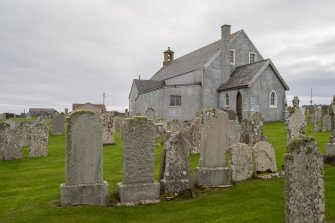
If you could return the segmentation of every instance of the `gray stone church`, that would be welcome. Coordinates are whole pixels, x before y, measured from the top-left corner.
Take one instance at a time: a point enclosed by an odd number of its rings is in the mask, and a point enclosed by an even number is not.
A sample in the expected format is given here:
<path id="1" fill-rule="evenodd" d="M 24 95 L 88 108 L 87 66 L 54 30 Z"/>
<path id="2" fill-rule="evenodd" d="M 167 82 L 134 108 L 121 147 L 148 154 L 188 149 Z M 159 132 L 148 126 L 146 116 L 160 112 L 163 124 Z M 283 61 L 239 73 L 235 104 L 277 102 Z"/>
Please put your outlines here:
<path id="1" fill-rule="evenodd" d="M 247 118 L 254 112 L 261 112 L 266 122 L 267 121 L 283 120 L 286 106 L 286 92 L 289 88 L 270 59 L 264 59 L 260 53 L 243 30 L 238 31 L 231 34 L 230 24 L 221 26 L 221 39 L 174 60 L 174 52 L 169 48 L 164 53 L 163 67 L 159 70 L 148 80 L 134 80 L 131 89 L 129 96 L 129 109 L 130 115 L 135 115 L 140 114 L 167 120 L 177 119 L 182 120 L 189 120 L 193 118 L 197 112 L 203 109 L 210 108 L 231 109 L 237 112 L 240 117 Z"/>

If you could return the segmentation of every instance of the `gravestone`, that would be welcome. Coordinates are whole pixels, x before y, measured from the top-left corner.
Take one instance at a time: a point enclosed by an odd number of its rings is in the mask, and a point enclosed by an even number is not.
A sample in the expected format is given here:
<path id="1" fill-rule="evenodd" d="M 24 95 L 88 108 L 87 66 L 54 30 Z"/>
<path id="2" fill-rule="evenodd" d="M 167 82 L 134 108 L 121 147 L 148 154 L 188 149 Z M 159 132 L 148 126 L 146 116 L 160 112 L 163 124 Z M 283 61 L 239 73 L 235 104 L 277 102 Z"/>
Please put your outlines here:
<path id="1" fill-rule="evenodd" d="M 296 222 L 325 222 L 325 208 L 324 185 L 324 179 L 323 158 L 319 151 L 318 145 L 314 138 L 303 135 L 300 135 L 291 139 L 287 148 L 287 152 L 285 155 L 285 218 L 287 223 Z"/>
<path id="2" fill-rule="evenodd" d="M 240 143 L 241 131 L 241 125 L 240 125 L 238 120 L 234 119 L 236 120 L 229 120 L 228 123 L 227 132 L 228 148 L 235 144 L 236 144 Z"/>
<path id="3" fill-rule="evenodd" d="M 156 136 L 154 124 L 152 120 L 141 116 L 133 116 L 135 117 L 125 119 L 121 128 L 121 136 L 123 140 L 123 181 L 118 184 L 118 192 L 120 199 L 120 204 L 127 205 L 133 205 L 139 203 L 154 203 L 159 202 L 160 184 L 154 181 L 154 149 Z"/>
<path id="4" fill-rule="evenodd" d="M 12 120 L 8 119 L 7 119 L 3 122 L 6 123 L 10 126 L 11 129 L 16 129 L 19 125 L 19 124 Z"/>
<path id="5" fill-rule="evenodd" d="M 111 145 L 115 144 L 114 138 L 113 135 L 113 114 L 110 112 L 104 112 L 100 114 L 101 119 L 103 128 L 102 130 L 103 134 L 103 145 Z"/>
<path id="6" fill-rule="evenodd" d="M 174 119 L 176 120 L 173 120 L 167 123 L 167 127 L 169 131 L 170 131 L 172 135 L 178 132 L 179 132 L 183 131 L 184 127 L 183 128 L 183 123 L 181 121 Z"/>
<path id="7" fill-rule="evenodd" d="M 108 185 L 106 181 L 103 181 L 103 163 L 102 132 L 102 125 L 99 115 L 90 111 L 78 111 L 73 113 L 69 116 L 67 133 L 66 136 L 66 170 L 65 183 L 61 185 L 61 206 L 82 205 L 80 204 L 93 205 L 98 205 L 102 206 L 106 205 L 108 193 Z"/>
<path id="8" fill-rule="evenodd" d="M 288 143 L 290 139 L 300 134 L 305 134 L 306 130 L 306 125 L 305 116 L 303 112 L 299 107 L 299 101 L 297 96 L 295 96 L 293 101 L 292 101 L 294 105 L 292 114 L 289 116 L 286 122 L 287 136 L 287 141 Z"/>
<path id="9" fill-rule="evenodd" d="M 190 179 L 191 176 L 189 166 L 189 152 L 186 144 L 185 138 L 181 132 L 178 132 L 171 137 L 164 145 L 164 160 L 162 170 L 162 178 L 160 181 L 163 194 L 164 193 L 179 193 L 187 189 L 191 189 L 190 182 L 193 182 Z"/>
<path id="10" fill-rule="evenodd" d="M 121 127 L 122 124 L 125 118 L 124 116 L 114 116 L 113 121 L 113 132 L 120 131 Z"/>
<path id="11" fill-rule="evenodd" d="M 330 139 L 330 140 L 328 144 L 326 144 L 326 156 L 335 156 L 335 145 L 334 138 L 331 134 Z"/>
<path id="12" fill-rule="evenodd" d="M 231 169 L 227 167 L 226 160 L 226 152 L 228 148 L 227 131 L 228 121 L 228 113 L 217 109 L 213 109 L 211 110 L 206 110 L 202 111 L 203 127 L 201 133 L 201 149 L 199 163 L 199 167 L 195 169 L 196 183 L 197 185 L 201 185 L 218 187 L 231 186 Z"/>
<path id="13" fill-rule="evenodd" d="M 261 142 L 256 143 L 252 148 L 254 160 L 254 170 L 255 174 L 267 172 L 277 172 L 276 158 L 275 153 L 273 146 L 269 143 L 265 141 L 261 141 Z"/>
<path id="14" fill-rule="evenodd" d="M 202 123 L 201 117 L 195 117 L 195 118 L 191 120 L 190 126 L 188 127 L 189 131 L 189 137 L 188 139 L 191 145 L 190 153 L 193 154 L 199 154 L 200 152 L 201 133 Z"/>
<path id="15" fill-rule="evenodd" d="M 11 129 L 10 125 L 6 123 L 0 123 L 0 161 L 3 160 L 9 160 L 20 159 L 23 157 L 23 153 L 20 144 L 20 136 L 18 129 Z"/>
<path id="16" fill-rule="evenodd" d="M 38 157 L 47 156 L 48 154 L 48 142 L 49 132 L 48 127 L 42 124 L 37 124 L 31 128 L 30 138 L 29 157 Z"/>
<path id="17" fill-rule="evenodd" d="M 68 108 L 65 108 L 64 113 L 66 115 L 68 115 L 69 111 L 68 113 Z"/>
<path id="18" fill-rule="evenodd" d="M 322 132 L 332 131 L 331 130 L 331 116 L 329 114 L 325 114 L 323 117 Z"/>
<path id="19" fill-rule="evenodd" d="M 243 119 L 241 122 L 241 142 L 245 143 L 251 146 L 255 145 L 256 143 L 260 141 L 264 141 L 263 128 L 263 122 L 264 120 L 260 112 L 255 112 L 247 119 Z"/>
<path id="20" fill-rule="evenodd" d="M 19 127 L 20 137 L 20 145 L 21 147 L 25 146 L 29 146 L 30 144 L 31 137 L 31 133 L 33 126 L 34 126 L 32 122 L 28 121 L 24 121 L 26 122 L 21 123 Z"/>
<path id="21" fill-rule="evenodd" d="M 156 111 L 152 108 L 148 108 L 146 111 L 146 115 L 148 119 L 156 120 Z"/>
<path id="22" fill-rule="evenodd" d="M 313 127 L 312 131 L 315 132 L 319 132 L 321 131 L 322 119 L 322 112 L 321 108 L 317 108 L 315 111 L 314 118 Z"/>
<path id="23" fill-rule="evenodd" d="M 125 109 L 125 117 L 129 117 L 129 113 L 128 109 Z"/>
<path id="24" fill-rule="evenodd" d="M 64 115 L 61 114 L 57 112 L 55 112 L 52 116 L 51 135 L 63 135 L 64 133 Z"/>
<path id="25" fill-rule="evenodd" d="M 229 150 L 230 151 L 230 155 L 232 174 L 232 181 L 236 182 L 241 181 L 248 179 L 252 177 L 253 170 L 252 155 L 252 151 L 249 145 L 242 143 L 239 143 L 232 145 Z"/>

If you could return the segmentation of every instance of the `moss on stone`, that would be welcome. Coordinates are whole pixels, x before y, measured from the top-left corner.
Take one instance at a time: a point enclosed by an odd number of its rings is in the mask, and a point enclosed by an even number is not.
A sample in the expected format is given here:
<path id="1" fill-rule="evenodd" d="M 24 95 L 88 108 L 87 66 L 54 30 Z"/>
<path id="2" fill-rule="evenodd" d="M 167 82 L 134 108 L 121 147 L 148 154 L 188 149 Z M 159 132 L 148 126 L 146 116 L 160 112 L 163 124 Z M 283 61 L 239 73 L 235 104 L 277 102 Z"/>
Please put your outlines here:
<path id="1" fill-rule="evenodd" d="M 299 135 L 295 137 L 290 140 L 288 145 L 287 148 L 287 152 L 290 153 L 294 151 L 299 149 L 301 145 L 306 145 L 308 142 L 315 141 L 315 138 L 313 137 L 299 134 Z M 311 153 L 313 150 L 314 149 L 309 146 L 308 145 L 307 152 L 307 153 Z"/>

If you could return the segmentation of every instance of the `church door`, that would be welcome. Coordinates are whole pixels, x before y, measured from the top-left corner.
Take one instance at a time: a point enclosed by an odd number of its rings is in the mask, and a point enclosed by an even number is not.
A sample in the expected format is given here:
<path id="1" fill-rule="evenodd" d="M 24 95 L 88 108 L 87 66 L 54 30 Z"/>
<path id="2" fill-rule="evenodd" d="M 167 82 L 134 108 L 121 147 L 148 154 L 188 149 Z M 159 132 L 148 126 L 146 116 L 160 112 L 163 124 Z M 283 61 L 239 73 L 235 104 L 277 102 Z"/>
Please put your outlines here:
<path id="1" fill-rule="evenodd" d="M 242 119 L 242 97 L 240 93 L 240 92 L 237 93 L 236 106 L 236 111 L 239 121 Z"/>

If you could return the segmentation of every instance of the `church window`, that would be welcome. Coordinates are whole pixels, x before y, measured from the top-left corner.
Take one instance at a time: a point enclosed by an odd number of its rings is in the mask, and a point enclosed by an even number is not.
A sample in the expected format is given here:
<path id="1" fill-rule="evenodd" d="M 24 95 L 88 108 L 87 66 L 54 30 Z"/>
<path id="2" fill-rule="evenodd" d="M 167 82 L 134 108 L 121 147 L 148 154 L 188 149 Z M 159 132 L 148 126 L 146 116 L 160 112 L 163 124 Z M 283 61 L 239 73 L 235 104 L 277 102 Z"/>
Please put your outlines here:
<path id="1" fill-rule="evenodd" d="M 249 52 L 249 63 L 254 63 L 256 60 L 256 54 L 251 52 Z"/>
<path id="2" fill-rule="evenodd" d="M 228 93 L 226 93 L 225 98 L 225 106 L 228 107 L 229 107 L 230 104 L 229 97 Z"/>
<path id="3" fill-rule="evenodd" d="M 277 95 L 275 91 L 273 91 L 275 90 L 271 91 L 270 96 L 270 107 L 275 108 L 277 107 Z"/>
<path id="4" fill-rule="evenodd" d="M 230 52 L 230 63 L 233 65 L 235 65 L 235 49 L 231 49 Z"/>
<path id="5" fill-rule="evenodd" d="M 170 95 L 170 106 L 181 106 L 181 96 L 174 95 Z"/>

